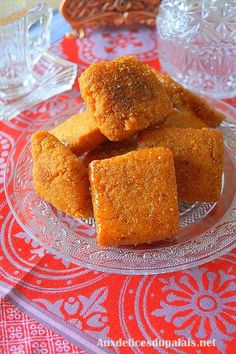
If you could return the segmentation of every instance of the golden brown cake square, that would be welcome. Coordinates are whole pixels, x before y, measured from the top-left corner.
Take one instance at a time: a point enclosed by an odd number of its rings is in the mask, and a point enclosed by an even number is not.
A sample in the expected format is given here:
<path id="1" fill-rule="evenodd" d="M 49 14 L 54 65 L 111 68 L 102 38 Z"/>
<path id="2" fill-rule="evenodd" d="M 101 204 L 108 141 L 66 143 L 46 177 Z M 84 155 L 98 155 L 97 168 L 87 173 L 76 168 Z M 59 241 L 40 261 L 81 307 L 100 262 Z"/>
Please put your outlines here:
<path id="1" fill-rule="evenodd" d="M 198 117 L 204 121 L 208 127 L 215 127 L 219 126 L 221 122 L 225 119 L 225 115 L 217 110 L 212 106 L 203 98 L 185 88 L 172 79 L 169 75 L 161 73 L 155 73 L 165 89 L 175 108 L 181 111 L 188 110 L 186 111 L 191 111 Z"/>
<path id="2" fill-rule="evenodd" d="M 164 89 L 154 72 L 148 65 L 142 63 L 132 56 L 123 56 L 109 62 L 102 61 L 91 65 L 83 72 L 79 79 L 80 88 L 82 96 L 89 110 L 95 114 L 100 131 L 111 141 L 119 141 L 124 139 L 138 131 L 146 128 L 151 125 L 159 125 L 173 109 L 171 102 Z"/>
<path id="3" fill-rule="evenodd" d="M 185 128 L 187 129 L 177 128 L 164 128 L 148 129 L 139 133 L 138 142 L 138 149 L 162 146 L 170 149 L 173 153 L 174 157 L 179 199 L 188 202 L 215 202 L 219 200 L 221 193 L 221 184 L 223 169 L 223 141 L 221 131 L 207 129 L 205 128 L 201 129 Z"/>
<path id="4" fill-rule="evenodd" d="M 58 209 L 76 218 L 80 217 L 85 218 L 92 216 L 93 213 L 87 170 L 81 161 L 79 161 L 75 154 L 62 144 L 57 138 L 45 131 L 38 131 L 32 135 L 33 176 L 33 180 L 35 193 Z"/>
<path id="5" fill-rule="evenodd" d="M 82 155 L 82 154 L 91 149 L 93 149 L 98 145 L 107 140 L 103 134 L 100 131 L 96 122 L 93 114 L 87 111 L 85 112 L 79 113 L 71 117 L 50 131 L 50 133 L 56 137 L 66 146 L 73 152 L 78 156 Z"/>
<path id="6" fill-rule="evenodd" d="M 135 245 L 173 238 L 178 234 L 179 228 L 179 223 L 176 182 L 173 155 L 169 149 L 163 148 L 155 148 L 132 152 L 100 161 L 96 160 L 89 165 L 89 174 L 94 212 L 97 230 L 97 240 L 100 246 Z"/>

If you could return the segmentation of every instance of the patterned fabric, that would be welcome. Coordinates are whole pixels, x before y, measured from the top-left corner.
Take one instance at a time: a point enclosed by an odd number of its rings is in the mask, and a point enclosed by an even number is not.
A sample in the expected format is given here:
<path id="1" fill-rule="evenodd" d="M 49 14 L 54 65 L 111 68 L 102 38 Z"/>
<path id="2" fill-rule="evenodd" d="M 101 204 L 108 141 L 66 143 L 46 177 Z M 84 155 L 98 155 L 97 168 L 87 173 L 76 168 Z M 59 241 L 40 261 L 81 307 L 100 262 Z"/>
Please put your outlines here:
<path id="1" fill-rule="evenodd" d="M 102 353 L 118 352 L 123 353 L 234 353 L 236 346 L 235 324 L 236 316 L 235 304 L 236 298 L 235 276 L 236 270 L 236 251 L 233 251 L 217 260 L 192 269 L 179 272 L 153 276 L 138 276 L 110 275 L 76 266 L 59 257 L 49 253 L 27 235 L 17 223 L 9 208 L 4 194 L 3 179 L 7 157 L 16 140 L 33 120 L 38 119 L 47 120 L 81 101 L 76 84 L 73 91 L 55 97 L 25 112 L 8 123 L 0 123 L 0 216 L 1 243 L 0 252 L 0 290 L 1 298 L 0 319 L 0 353 L 12 353 L 16 354 L 31 353 Z M 93 62 L 123 54 L 134 54 L 154 67 L 159 68 L 156 51 L 155 33 L 146 27 L 132 27 L 121 30 L 101 30 L 90 33 L 89 37 L 82 40 L 64 38 L 53 46 L 52 51 L 77 63 L 80 72 Z M 147 341 L 157 339 L 194 341 L 196 347 L 187 346 L 166 348 L 142 347 L 102 347 L 98 344 L 99 339 L 109 339 L 116 340 L 130 338 Z M 200 340 L 215 340 L 215 346 L 207 347 L 200 347 Z M 236 101 L 231 99 L 230 103 L 236 105 Z"/>
<path id="2" fill-rule="evenodd" d="M 61 336 L 57 334 L 45 326 L 36 321 L 19 310 L 7 300 L 1 297 L 0 318 L 1 318 L 0 327 L 0 353 L 22 354 L 27 353 L 38 354 L 59 353 L 66 354 L 64 353 L 82 354 L 86 352 L 81 350 L 80 350 Z"/>

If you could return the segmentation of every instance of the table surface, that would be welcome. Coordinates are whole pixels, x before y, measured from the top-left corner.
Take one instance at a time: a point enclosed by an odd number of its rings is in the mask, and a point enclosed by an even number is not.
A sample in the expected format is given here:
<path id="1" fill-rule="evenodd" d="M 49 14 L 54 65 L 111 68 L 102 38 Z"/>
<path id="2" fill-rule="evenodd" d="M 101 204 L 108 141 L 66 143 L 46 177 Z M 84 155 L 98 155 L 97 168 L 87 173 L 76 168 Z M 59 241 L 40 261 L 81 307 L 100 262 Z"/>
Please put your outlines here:
<path id="1" fill-rule="evenodd" d="M 17 137 L 21 135 L 32 120 L 42 117 L 51 118 L 56 114 L 81 101 L 79 93 L 76 89 L 55 97 L 23 113 L 9 123 L 0 123 L 0 193 L 0 228 L 1 232 L 0 267 L 0 353 L 105 353 L 110 352 L 135 353 L 233 353 L 236 349 L 235 322 L 235 276 L 236 250 L 216 260 L 190 270 L 157 276 L 139 276 L 109 275 L 79 267 L 49 253 L 30 238 L 18 225 L 8 207 L 3 190 L 3 175 L 7 157 Z M 66 39 L 62 36 L 71 28 L 56 12 L 52 28 L 52 51 L 78 64 L 79 72 L 94 61 L 114 57 L 121 54 L 134 53 L 142 60 L 157 68 L 155 33 L 149 28 L 133 26 L 119 30 L 104 29 L 91 33 L 83 40 Z M 99 338 L 115 340 L 133 338 L 139 340 L 161 339 L 168 340 L 193 341 L 199 347 L 187 346 L 167 348 L 115 347 L 103 348 L 97 345 Z M 200 347 L 200 340 L 209 340 L 209 346 Z M 234 99 L 230 102 L 236 105 Z"/>

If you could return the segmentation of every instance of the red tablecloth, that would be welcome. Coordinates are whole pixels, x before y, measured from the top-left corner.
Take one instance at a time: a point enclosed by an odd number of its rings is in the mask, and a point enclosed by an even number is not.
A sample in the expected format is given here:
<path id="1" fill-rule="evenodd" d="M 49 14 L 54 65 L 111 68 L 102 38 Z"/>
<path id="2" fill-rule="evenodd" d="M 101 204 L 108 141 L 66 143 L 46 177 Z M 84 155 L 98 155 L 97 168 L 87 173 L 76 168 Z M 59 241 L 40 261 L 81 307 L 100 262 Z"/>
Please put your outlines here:
<path id="1" fill-rule="evenodd" d="M 43 115 L 50 118 L 81 100 L 77 88 L 71 92 L 63 94 L 42 103 L 9 122 L 0 124 L 0 228 L 1 232 L 0 263 L 0 294 L 2 295 L 0 305 L 0 353 L 79 353 L 83 350 L 87 353 L 119 352 L 124 353 L 236 353 L 235 318 L 236 289 L 235 285 L 236 261 L 236 250 L 217 260 L 192 269 L 174 273 L 152 276 L 138 276 L 110 275 L 79 267 L 49 253 L 26 234 L 17 223 L 9 209 L 4 193 L 3 178 L 7 157 L 16 140 L 24 131 L 32 120 L 38 119 Z M 122 54 L 134 54 L 154 67 L 158 67 L 155 38 L 155 32 L 146 27 L 130 27 L 122 30 L 103 30 L 92 32 L 84 40 L 63 39 L 52 47 L 52 51 L 78 64 L 80 72 L 92 62 L 115 57 Z M 129 346 L 101 346 L 104 339 L 121 340 L 130 339 Z M 147 346 L 149 340 L 156 340 L 157 348 Z"/>

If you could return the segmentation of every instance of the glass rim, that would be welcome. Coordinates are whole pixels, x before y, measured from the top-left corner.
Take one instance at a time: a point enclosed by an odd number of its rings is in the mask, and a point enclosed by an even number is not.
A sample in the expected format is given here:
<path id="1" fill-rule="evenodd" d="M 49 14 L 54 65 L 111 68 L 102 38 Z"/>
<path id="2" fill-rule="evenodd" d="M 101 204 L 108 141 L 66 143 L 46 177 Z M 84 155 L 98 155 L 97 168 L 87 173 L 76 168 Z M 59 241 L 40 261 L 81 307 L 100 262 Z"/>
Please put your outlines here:
<path id="1" fill-rule="evenodd" d="M 24 1 L 18 0 L 18 2 L 19 8 L 15 10 L 15 9 L 11 12 L 13 13 L 8 14 L 5 16 L 0 16 L 0 26 L 3 26 L 11 23 L 25 16 L 28 12 L 30 8 L 29 1 L 27 0 L 22 0 Z M 23 4 L 20 4 L 21 3 Z"/>

